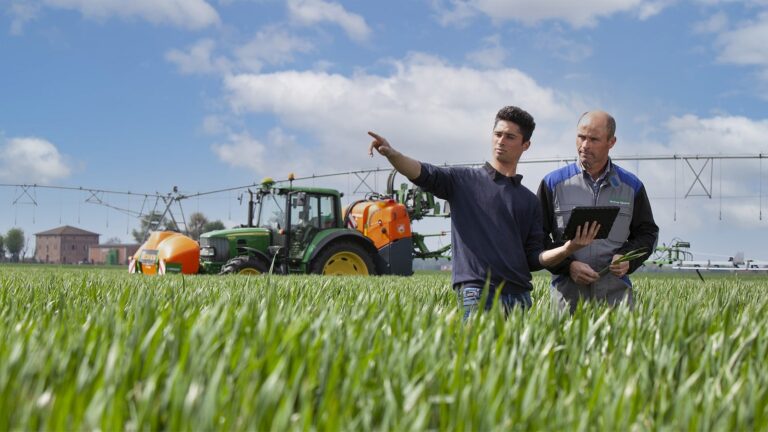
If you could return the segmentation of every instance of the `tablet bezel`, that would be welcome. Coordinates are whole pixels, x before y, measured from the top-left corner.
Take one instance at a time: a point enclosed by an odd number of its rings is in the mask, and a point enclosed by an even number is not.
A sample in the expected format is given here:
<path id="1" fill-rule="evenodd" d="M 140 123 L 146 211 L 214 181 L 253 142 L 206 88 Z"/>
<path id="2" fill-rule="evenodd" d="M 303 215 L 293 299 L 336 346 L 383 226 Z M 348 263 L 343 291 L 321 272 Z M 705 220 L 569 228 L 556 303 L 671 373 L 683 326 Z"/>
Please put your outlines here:
<path id="1" fill-rule="evenodd" d="M 603 239 L 607 238 L 620 211 L 620 206 L 579 206 L 574 208 L 571 212 L 570 218 L 563 232 L 563 236 L 564 240 L 569 240 L 574 237 L 578 226 L 582 226 L 587 222 L 597 221 L 602 226 L 594 239 Z"/>

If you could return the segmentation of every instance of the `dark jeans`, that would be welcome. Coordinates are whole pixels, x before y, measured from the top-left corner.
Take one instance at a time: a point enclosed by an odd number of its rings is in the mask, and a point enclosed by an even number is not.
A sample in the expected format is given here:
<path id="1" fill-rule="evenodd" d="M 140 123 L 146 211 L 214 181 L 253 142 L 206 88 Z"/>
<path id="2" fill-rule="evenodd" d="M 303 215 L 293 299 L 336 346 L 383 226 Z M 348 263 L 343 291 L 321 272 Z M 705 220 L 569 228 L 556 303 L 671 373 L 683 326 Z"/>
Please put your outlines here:
<path id="1" fill-rule="evenodd" d="M 462 303 L 464 311 L 464 320 L 468 319 L 471 313 L 477 310 L 481 300 L 482 288 L 478 286 L 472 286 L 464 285 L 458 291 L 459 299 Z M 532 306 L 532 301 L 529 291 L 523 293 L 505 294 L 503 293 L 499 295 L 499 303 L 504 309 L 506 316 L 516 307 L 521 307 L 524 311 Z M 486 300 L 485 311 L 490 310 L 493 304 L 495 293 L 490 292 Z"/>

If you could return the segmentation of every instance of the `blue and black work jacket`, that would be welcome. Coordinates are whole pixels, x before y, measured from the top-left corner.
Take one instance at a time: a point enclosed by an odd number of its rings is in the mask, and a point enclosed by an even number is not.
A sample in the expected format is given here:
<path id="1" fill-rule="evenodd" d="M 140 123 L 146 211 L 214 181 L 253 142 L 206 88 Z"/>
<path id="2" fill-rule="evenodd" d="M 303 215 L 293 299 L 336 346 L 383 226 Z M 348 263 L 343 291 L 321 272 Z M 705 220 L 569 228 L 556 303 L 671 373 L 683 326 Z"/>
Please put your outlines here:
<path id="1" fill-rule="evenodd" d="M 537 194 L 542 205 L 544 228 L 548 248 L 564 244 L 563 233 L 573 209 L 579 206 L 619 206 L 619 213 L 606 239 L 593 240 L 592 244 L 576 252 L 558 265 L 548 268 L 553 274 L 554 285 L 564 277 L 568 280 L 570 264 L 575 260 L 589 264 L 595 271 L 599 271 L 609 265 L 615 254 L 621 254 L 641 248 L 645 248 L 647 254 L 630 262 L 629 274 L 634 272 L 654 250 L 657 242 L 659 229 L 654 220 L 649 200 L 644 185 L 635 175 L 613 163 L 609 160 L 606 174 L 603 180 L 596 185 L 578 163 L 571 164 L 550 173 L 542 180 Z M 630 285 L 629 280 L 625 275 L 624 282 Z"/>

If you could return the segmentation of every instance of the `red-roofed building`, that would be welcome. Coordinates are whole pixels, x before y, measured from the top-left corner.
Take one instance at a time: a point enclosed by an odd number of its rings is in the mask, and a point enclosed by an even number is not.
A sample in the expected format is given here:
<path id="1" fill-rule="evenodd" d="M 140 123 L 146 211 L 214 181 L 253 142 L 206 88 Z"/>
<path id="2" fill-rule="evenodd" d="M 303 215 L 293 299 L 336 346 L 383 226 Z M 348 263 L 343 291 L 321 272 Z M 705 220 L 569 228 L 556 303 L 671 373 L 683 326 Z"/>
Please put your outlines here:
<path id="1" fill-rule="evenodd" d="M 66 225 L 61 227 L 35 234 L 36 238 L 35 258 L 38 262 L 49 263 L 75 264 L 81 262 L 89 262 L 89 247 L 99 245 L 99 234 L 74 227 Z"/>

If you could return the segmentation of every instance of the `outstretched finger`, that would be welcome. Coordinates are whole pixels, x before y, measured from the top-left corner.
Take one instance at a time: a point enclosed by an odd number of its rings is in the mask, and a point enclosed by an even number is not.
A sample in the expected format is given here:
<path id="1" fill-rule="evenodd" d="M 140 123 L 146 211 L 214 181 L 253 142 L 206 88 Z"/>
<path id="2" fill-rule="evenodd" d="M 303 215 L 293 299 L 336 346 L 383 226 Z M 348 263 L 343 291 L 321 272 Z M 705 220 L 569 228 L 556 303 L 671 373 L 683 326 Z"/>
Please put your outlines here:
<path id="1" fill-rule="evenodd" d="M 366 132 L 372 137 L 374 138 L 369 147 L 369 156 L 373 157 L 373 150 L 379 148 L 377 147 L 381 146 L 385 141 L 386 140 L 379 135 L 371 131 Z"/>

